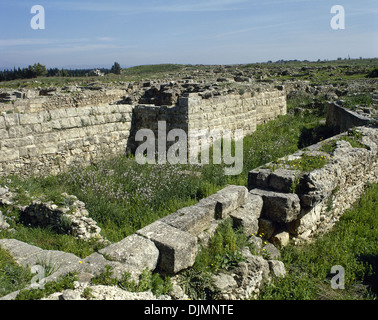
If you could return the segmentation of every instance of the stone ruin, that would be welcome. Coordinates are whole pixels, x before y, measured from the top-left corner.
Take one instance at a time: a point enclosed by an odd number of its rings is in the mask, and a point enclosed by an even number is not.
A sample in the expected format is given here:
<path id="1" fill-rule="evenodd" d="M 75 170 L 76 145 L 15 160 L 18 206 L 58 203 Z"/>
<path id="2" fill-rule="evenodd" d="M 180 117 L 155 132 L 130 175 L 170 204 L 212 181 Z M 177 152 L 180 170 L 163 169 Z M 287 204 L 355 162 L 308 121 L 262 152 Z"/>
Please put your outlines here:
<path id="1" fill-rule="evenodd" d="M 247 246 L 242 253 L 245 260 L 227 272 L 218 274 L 213 276 L 215 287 L 219 290 L 221 299 L 246 299 L 257 296 L 262 285 L 273 277 L 286 275 L 285 267 L 279 259 L 279 251 L 275 248 L 287 245 L 290 240 L 299 243 L 310 241 L 317 234 L 327 232 L 364 192 L 367 183 L 377 183 L 378 139 L 378 128 L 358 127 L 364 148 L 355 148 L 342 138 L 346 133 L 336 136 L 281 159 L 283 168 L 272 168 L 270 163 L 249 172 L 248 188 L 241 186 L 229 186 L 189 207 L 183 208 L 141 229 L 117 243 L 113 243 L 82 260 L 72 254 L 51 252 L 28 245 L 15 240 L 0 240 L 0 245 L 11 252 L 22 265 L 32 265 L 38 257 L 48 255 L 56 257 L 65 267 L 44 280 L 49 281 L 56 279 L 60 274 L 74 270 L 78 270 L 80 278 L 88 279 L 76 284 L 76 290 L 55 295 L 49 299 L 82 299 L 81 295 L 85 287 L 90 286 L 90 278 L 99 273 L 108 265 L 113 267 L 115 277 L 119 277 L 124 271 L 130 272 L 135 279 L 146 268 L 171 274 L 177 274 L 193 265 L 200 246 L 206 246 L 220 223 L 229 219 L 235 228 L 242 226 L 250 242 L 257 249 L 254 256 Z M 285 162 L 310 154 L 328 156 L 328 161 L 324 167 L 308 172 L 301 172 L 285 168 Z M 165 296 L 160 299 L 187 299 L 176 280 L 173 278 L 175 291 L 169 297 Z M 331 140 L 335 141 L 335 148 L 329 155 L 320 150 L 323 144 Z M 104 288 L 97 288 L 97 299 L 104 299 Z M 14 299 L 16 292 L 2 299 Z M 109 296 L 125 297 L 108 291 Z M 298 183 L 298 188 L 292 189 L 294 180 Z M 138 299 L 134 295 L 129 299 Z"/>

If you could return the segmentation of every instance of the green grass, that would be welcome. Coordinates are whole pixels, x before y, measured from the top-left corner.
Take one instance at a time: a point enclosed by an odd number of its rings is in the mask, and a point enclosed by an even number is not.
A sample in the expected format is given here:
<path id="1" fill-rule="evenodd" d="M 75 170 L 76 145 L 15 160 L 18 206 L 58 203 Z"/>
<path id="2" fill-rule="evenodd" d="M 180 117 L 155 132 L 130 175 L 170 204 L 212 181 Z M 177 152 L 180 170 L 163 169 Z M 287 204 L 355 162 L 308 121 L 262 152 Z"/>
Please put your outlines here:
<path id="1" fill-rule="evenodd" d="M 367 107 L 371 105 L 372 101 L 372 95 L 368 93 L 362 93 L 354 95 L 345 97 L 343 107 L 349 108 L 350 109 L 355 110 L 357 105 L 367 106 L 365 107 Z"/>
<path id="2" fill-rule="evenodd" d="M 216 299 L 218 293 L 213 284 L 212 275 L 223 271 L 224 272 L 236 266 L 240 262 L 244 261 L 241 251 L 247 245 L 247 238 L 241 229 L 233 229 L 232 222 L 230 218 L 219 225 L 215 234 L 210 240 L 209 245 L 201 248 L 196 257 L 196 261 L 193 267 L 180 273 L 178 281 L 186 293 L 192 300 L 205 299 L 209 300 Z M 255 249 L 251 247 L 252 251 Z"/>
<path id="3" fill-rule="evenodd" d="M 287 271 L 287 276 L 282 279 L 276 279 L 271 283 L 266 285 L 260 296 L 261 300 L 301 300 L 338 299 L 342 300 L 357 299 L 377 299 L 378 289 L 377 285 L 378 281 L 377 275 L 378 267 L 378 184 L 373 184 L 366 191 L 358 203 L 344 214 L 330 233 L 318 237 L 314 243 L 302 246 L 290 245 L 280 252 Z M 341 265 L 345 270 L 345 290 L 335 290 L 331 288 L 331 279 L 334 275 L 330 274 L 332 266 Z"/>
<path id="4" fill-rule="evenodd" d="M 21 289 L 27 286 L 30 282 L 32 278 L 32 274 L 28 268 L 24 268 L 20 266 L 15 262 L 13 257 L 5 250 L 0 247 L 0 297 Z"/>

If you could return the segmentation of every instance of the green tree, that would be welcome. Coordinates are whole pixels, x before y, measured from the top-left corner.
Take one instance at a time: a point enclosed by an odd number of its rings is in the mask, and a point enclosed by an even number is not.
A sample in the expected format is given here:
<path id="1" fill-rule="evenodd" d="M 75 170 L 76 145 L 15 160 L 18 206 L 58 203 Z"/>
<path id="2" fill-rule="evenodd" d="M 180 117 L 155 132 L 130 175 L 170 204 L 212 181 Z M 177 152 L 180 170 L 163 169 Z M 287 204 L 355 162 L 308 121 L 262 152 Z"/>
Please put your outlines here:
<path id="1" fill-rule="evenodd" d="M 117 62 L 115 62 L 112 67 L 110 72 L 116 74 L 120 74 L 121 72 L 121 67 L 119 63 Z"/>
<path id="2" fill-rule="evenodd" d="M 39 63 L 35 63 L 32 67 L 30 66 L 29 65 L 29 70 L 30 68 L 32 72 L 35 77 L 42 76 L 46 75 L 47 74 L 47 70 L 45 66 Z"/>

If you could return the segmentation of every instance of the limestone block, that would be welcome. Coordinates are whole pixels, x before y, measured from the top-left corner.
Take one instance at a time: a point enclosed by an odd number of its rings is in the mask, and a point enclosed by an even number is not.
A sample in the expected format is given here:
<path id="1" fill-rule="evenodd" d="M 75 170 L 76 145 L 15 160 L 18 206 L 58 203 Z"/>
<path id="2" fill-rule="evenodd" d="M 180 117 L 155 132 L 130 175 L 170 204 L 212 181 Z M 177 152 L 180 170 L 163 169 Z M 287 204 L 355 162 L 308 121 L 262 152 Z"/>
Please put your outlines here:
<path id="1" fill-rule="evenodd" d="M 215 220 L 215 211 L 216 201 L 208 201 L 209 205 L 202 205 L 199 203 L 193 206 L 183 208 L 172 214 L 159 220 L 176 228 L 189 233 L 197 237 L 200 233 L 209 228 L 211 222 Z M 204 204 L 205 202 L 201 202 Z"/>
<path id="2" fill-rule="evenodd" d="M 239 208 L 234 211 L 230 215 L 233 220 L 234 227 L 242 227 L 245 234 L 249 235 L 257 233 L 259 229 L 258 220 L 261 214 L 263 205 L 263 199 L 259 196 L 248 193 L 247 202 Z"/>
<path id="3" fill-rule="evenodd" d="M 56 154 L 58 151 L 58 147 L 56 143 L 53 143 L 49 142 L 51 143 L 46 143 L 38 145 L 38 147 L 40 154 Z"/>
<path id="4" fill-rule="evenodd" d="M 29 157 L 34 157 L 38 156 L 38 150 L 36 146 L 34 145 L 30 145 L 32 146 L 28 146 L 19 148 L 19 155 L 20 157 L 24 157 L 28 156 Z"/>
<path id="5" fill-rule="evenodd" d="M 24 125 L 41 123 L 44 122 L 44 114 L 42 113 L 28 113 L 26 114 L 21 114 L 19 115 L 20 125 Z"/>
<path id="6" fill-rule="evenodd" d="M 60 109 L 55 109 L 49 110 L 49 112 L 51 120 L 55 120 L 65 118 L 67 118 L 67 113 L 65 108 L 58 108 Z"/>
<path id="7" fill-rule="evenodd" d="M 4 162 L 11 161 L 19 159 L 19 151 L 17 150 L 11 149 L 7 149 L 3 147 L 3 144 L 2 147 L 0 151 L 0 162 Z"/>
<path id="8" fill-rule="evenodd" d="M 6 127 L 4 116 L 0 116 L 0 129 L 5 129 Z"/>
<path id="9" fill-rule="evenodd" d="M 255 188 L 261 188 L 265 189 L 269 188 L 269 180 L 271 172 L 271 170 L 269 169 L 254 169 L 248 173 L 248 190 L 251 190 Z"/>
<path id="10" fill-rule="evenodd" d="M 284 277 L 286 276 L 286 272 L 285 267 L 283 262 L 278 260 L 268 260 L 270 272 L 270 274 L 274 275 L 276 277 Z"/>
<path id="11" fill-rule="evenodd" d="M 141 273 L 147 266 L 150 271 L 154 271 L 157 265 L 159 256 L 159 251 L 155 245 L 152 241 L 138 235 L 134 234 L 125 238 L 119 242 L 113 244 L 99 251 L 103 255 L 113 261 L 117 261 L 128 265 L 131 267 L 138 269 Z"/>
<path id="12" fill-rule="evenodd" d="M 288 170 L 280 168 L 270 174 L 269 182 L 269 187 L 273 190 L 283 192 L 290 192 L 291 187 L 295 184 L 296 179 L 299 179 L 300 177 L 301 172 L 298 170 Z"/>
<path id="13" fill-rule="evenodd" d="M 8 138 L 9 137 L 8 132 L 8 131 L 4 129 L 0 129 L 0 139 L 3 140 Z"/>
<path id="14" fill-rule="evenodd" d="M 85 117 L 90 115 L 92 112 L 92 107 L 78 107 L 80 108 L 76 108 L 76 112 L 77 116 L 81 117 Z"/>
<path id="15" fill-rule="evenodd" d="M 6 127 L 10 127 L 19 125 L 19 114 L 4 114 L 5 125 Z"/>
<path id="16" fill-rule="evenodd" d="M 270 239 L 274 245 L 281 247 L 284 247 L 288 245 L 289 243 L 290 237 L 288 232 L 284 231 L 282 231 L 272 236 L 272 238 Z"/>
<path id="17" fill-rule="evenodd" d="M 158 267 L 167 272 L 176 273 L 193 265 L 194 264 L 197 251 L 197 238 L 190 234 L 182 231 L 167 224 L 160 221 L 157 221 L 136 232 L 138 234 L 154 242 L 160 252 L 160 258 Z"/>
<path id="18" fill-rule="evenodd" d="M 226 218 L 229 214 L 238 208 L 246 203 L 248 196 L 248 191 L 246 187 L 240 186 L 235 186 L 231 185 L 219 191 L 215 194 L 208 198 L 217 202 L 215 209 L 215 213 L 216 219 L 222 219 Z"/>
<path id="19" fill-rule="evenodd" d="M 253 194 L 260 195 L 263 199 L 264 202 L 263 207 L 263 215 L 269 219 L 276 222 L 281 223 L 288 223 L 296 219 L 300 212 L 300 200 L 297 194 L 293 194 L 283 193 L 263 190 L 261 189 L 252 189 L 250 192 Z"/>
<path id="20" fill-rule="evenodd" d="M 233 225 L 235 228 L 239 228 L 239 227 L 243 228 L 243 232 L 247 235 L 256 234 L 258 231 L 258 219 L 248 213 L 250 212 L 244 208 L 239 208 L 230 214 L 230 215 L 233 220 Z"/>
<path id="21" fill-rule="evenodd" d="M 78 116 L 77 109 L 78 108 L 66 108 L 67 117 L 76 117 Z"/>

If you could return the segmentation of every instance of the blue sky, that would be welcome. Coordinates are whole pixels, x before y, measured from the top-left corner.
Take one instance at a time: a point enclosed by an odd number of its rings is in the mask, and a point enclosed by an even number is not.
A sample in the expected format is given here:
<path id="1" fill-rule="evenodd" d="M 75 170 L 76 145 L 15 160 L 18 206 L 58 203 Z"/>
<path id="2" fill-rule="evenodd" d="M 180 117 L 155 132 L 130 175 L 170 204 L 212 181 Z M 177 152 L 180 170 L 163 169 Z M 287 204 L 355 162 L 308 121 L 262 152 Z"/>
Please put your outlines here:
<path id="1" fill-rule="evenodd" d="M 18 66 L 22 67 L 39 62 L 49 67 L 81 67 L 110 66 L 117 60 L 122 67 L 135 65 L 165 63 L 204 64 L 230 64 L 264 62 L 269 60 L 290 59 L 308 60 L 345 58 L 378 57 L 378 0 L 201 0 L 141 0 L 137 1 L 113 0 L 103 1 L 75 0 L 0 0 L 0 68 Z M 333 5 L 342 5 L 345 9 L 345 30 L 333 30 L 329 24 L 333 16 L 330 11 Z M 45 30 L 33 30 L 29 24 L 34 15 L 29 12 L 33 5 L 42 5 L 45 10 Z"/>

